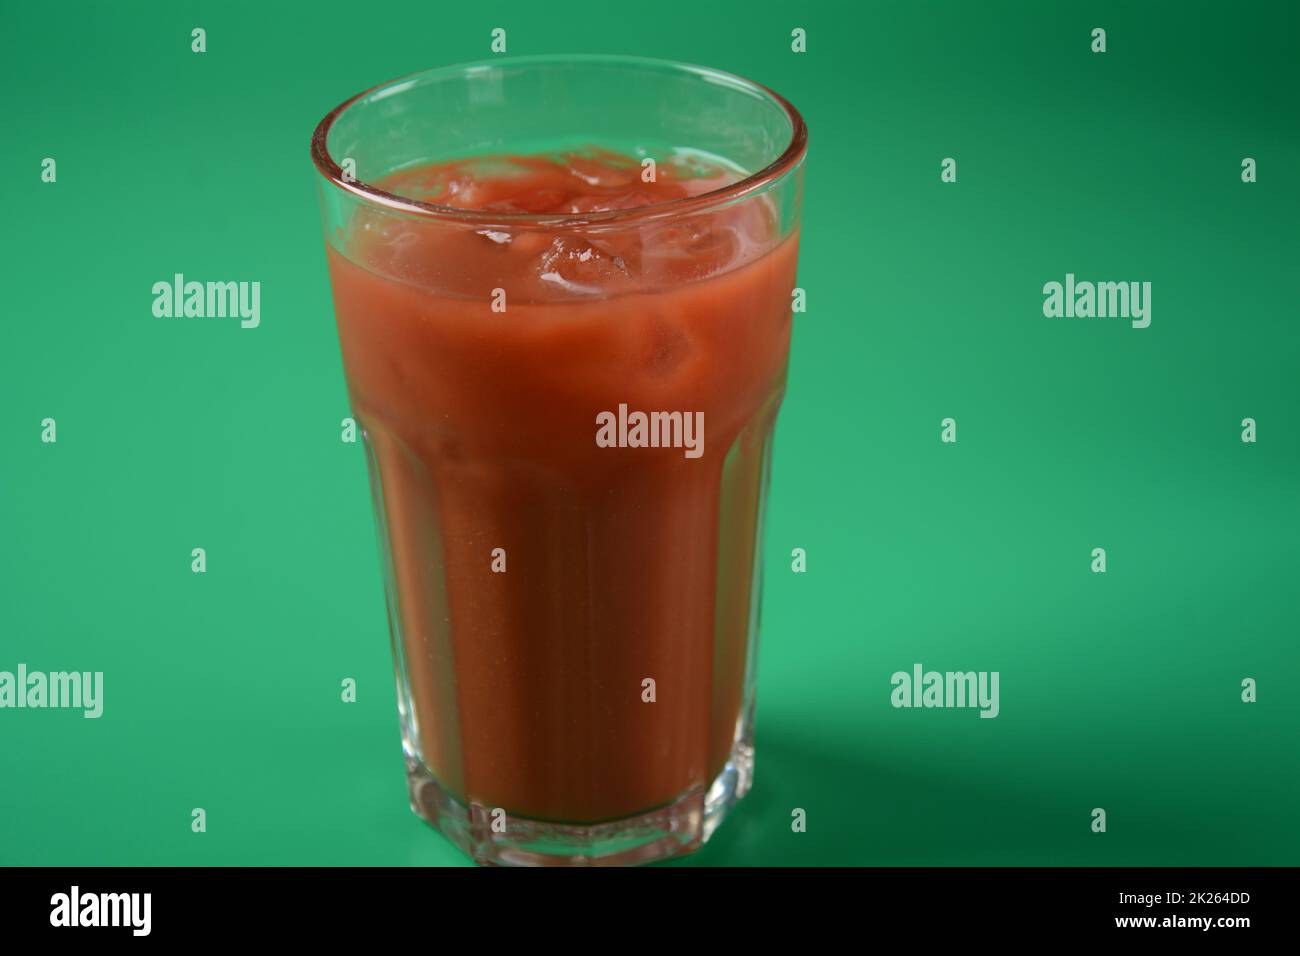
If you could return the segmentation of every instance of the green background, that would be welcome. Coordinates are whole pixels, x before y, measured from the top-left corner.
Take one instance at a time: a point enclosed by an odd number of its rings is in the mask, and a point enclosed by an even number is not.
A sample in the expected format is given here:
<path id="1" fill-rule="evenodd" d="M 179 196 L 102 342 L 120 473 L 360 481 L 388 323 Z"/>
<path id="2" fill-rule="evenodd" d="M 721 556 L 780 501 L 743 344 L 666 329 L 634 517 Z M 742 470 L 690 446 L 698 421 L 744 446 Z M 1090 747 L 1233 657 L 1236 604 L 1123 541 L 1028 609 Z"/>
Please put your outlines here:
<path id="1" fill-rule="evenodd" d="M 408 811 L 380 576 L 362 448 L 338 440 L 347 408 L 307 144 L 318 118 L 353 92 L 414 69 L 487 57 L 490 29 L 507 28 L 510 53 L 623 52 L 699 62 L 755 78 L 791 98 L 811 127 L 800 274 L 809 310 L 797 317 L 788 394 L 779 424 L 767 540 L 755 789 L 692 864 L 1291 864 L 1300 863 L 1296 550 L 1300 519 L 1298 266 L 1300 17 L 1291 4 L 664 3 L 573 14 L 552 4 L 311 3 L 21 4 L 8 11 L 1 42 L 5 292 L 0 357 L 0 669 L 103 670 L 107 710 L 98 722 L 73 711 L 0 710 L 0 862 L 11 864 L 466 864 L 464 857 Z M 262 282 L 262 324 L 153 318 L 150 287 L 172 275 Z M 891 708 L 889 676 L 918 662 L 938 670 L 999 670 L 1002 714 Z M 1152 281 L 1152 324 L 1043 317 L 1041 286 L 1069 271 L 1083 279 Z M 190 548 L 207 548 L 208 573 L 190 573 Z M 208 53 L 190 53 L 191 27 L 207 29 Z M 40 443 L 43 417 L 58 419 L 58 444 Z M 939 421 L 956 418 L 959 442 L 941 444 Z M 1090 573 L 1092 548 L 1107 548 L 1109 572 Z M 191 833 L 190 808 L 207 809 L 208 833 Z M 1089 51 L 1094 26 L 1108 29 L 1108 53 Z M 940 183 L 942 158 L 958 159 L 958 182 Z M 1090 832 L 1092 807 L 1107 809 L 1108 833 Z M 791 548 L 807 549 L 808 573 L 791 573 Z M 789 51 L 794 26 L 808 30 L 808 53 Z M 39 181 L 44 156 L 58 160 L 57 184 Z M 340 702 L 341 678 L 358 680 L 357 703 Z M 1258 703 L 1240 702 L 1242 678 L 1258 680 Z M 1245 156 L 1258 160 L 1258 183 L 1240 182 Z M 793 807 L 808 811 L 807 833 L 790 832 Z M 1246 416 L 1258 420 L 1258 443 L 1239 440 Z"/>

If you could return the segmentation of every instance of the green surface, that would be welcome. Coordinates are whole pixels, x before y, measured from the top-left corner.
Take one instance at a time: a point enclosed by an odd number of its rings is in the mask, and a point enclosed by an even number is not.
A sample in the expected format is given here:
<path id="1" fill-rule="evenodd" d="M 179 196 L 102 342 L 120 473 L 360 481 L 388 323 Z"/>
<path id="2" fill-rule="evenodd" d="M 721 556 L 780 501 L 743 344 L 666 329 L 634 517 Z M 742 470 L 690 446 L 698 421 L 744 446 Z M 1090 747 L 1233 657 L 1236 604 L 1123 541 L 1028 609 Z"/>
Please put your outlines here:
<path id="1" fill-rule="evenodd" d="M 755 790 L 694 863 L 1069 864 L 1293 864 L 1300 862 L 1296 552 L 1300 518 L 1300 328 L 1295 295 L 1300 228 L 1299 17 L 1293 4 L 659 4 L 572 17 L 550 5 L 311 4 L 311 16 L 256 2 L 108 4 L 17 5 L 2 30 L 5 310 L 0 348 L 0 666 L 105 671 L 105 714 L 0 709 L 0 863 L 465 864 L 464 858 L 407 810 L 379 568 L 361 447 L 338 440 L 347 408 L 306 141 L 319 117 L 351 93 L 406 71 L 486 57 L 491 27 L 507 27 L 510 53 L 626 52 L 704 63 L 754 78 L 789 96 L 811 126 L 800 277 L 810 308 L 797 318 L 788 397 L 779 424 L 768 531 Z M 242 331 L 232 320 L 154 319 L 150 287 L 173 275 L 262 282 L 261 328 Z M 1001 672 L 1001 714 L 891 708 L 889 675 L 913 666 Z M 1153 324 L 1043 317 L 1041 286 L 1070 272 L 1083 279 L 1152 281 Z M 190 573 L 190 548 L 207 548 L 208 573 Z M 940 443 L 939 421 L 956 417 L 959 442 Z M 208 53 L 190 53 L 191 27 L 207 29 Z M 790 573 L 791 548 L 807 548 L 808 573 Z M 43 417 L 57 418 L 58 444 L 40 443 Z M 1107 548 L 1108 573 L 1090 573 L 1092 548 Z M 808 53 L 789 52 L 794 26 L 808 30 Z M 940 183 L 942 158 L 958 159 L 958 182 Z M 1258 160 L 1258 183 L 1241 183 L 1241 158 Z M 208 832 L 191 833 L 190 808 L 206 808 Z M 44 156 L 58 160 L 57 184 L 39 181 Z M 1108 52 L 1089 51 L 1094 26 L 1108 29 Z M 357 703 L 340 702 L 341 678 L 358 680 Z M 1090 832 L 1091 808 L 1106 808 L 1108 832 Z M 1258 680 L 1258 703 L 1240 701 L 1242 678 Z M 808 811 L 808 832 L 791 833 L 793 807 Z M 1258 420 L 1258 443 L 1239 440 L 1246 416 Z"/>

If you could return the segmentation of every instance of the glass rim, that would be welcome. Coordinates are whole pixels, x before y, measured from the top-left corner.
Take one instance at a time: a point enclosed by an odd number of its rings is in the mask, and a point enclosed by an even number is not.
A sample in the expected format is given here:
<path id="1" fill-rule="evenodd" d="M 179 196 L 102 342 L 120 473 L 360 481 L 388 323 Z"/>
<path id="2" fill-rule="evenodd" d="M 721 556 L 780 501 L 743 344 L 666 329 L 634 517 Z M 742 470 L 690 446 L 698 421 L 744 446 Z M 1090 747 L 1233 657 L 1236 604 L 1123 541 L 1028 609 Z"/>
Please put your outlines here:
<path id="1" fill-rule="evenodd" d="M 368 202 L 398 212 L 441 221 L 499 225 L 522 224 L 563 227 L 664 219 L 727 204 L 761 191 L 796 167 L 806 154 L 808 134 L 802 115 L 788 100 L 766 86 L 731 73 L 704 66 L 665 59 L 613 54 L 543 54 L 483 60 L 429 68 L 385 81 L 356 94 L 332 109 L 317 125 L 312 136 L 310 150 L 314 165 L 325 181 Z M 608 64 L 693 74 L 715 84 L 758 94 L 782 110 L 792 126 L 790 141 L 773 162 L 735 182 L 700 194 L 632 208 L 578 214 L 520 213 L 465 209 L 401 196 L 354 177 L 349 180 L 328 149 L 327 139 L 336 121 L 351 107 L 387 89 L 390 95 L 422 78 L 441 73 L 452 75 L 489 66 L 503 68 L 549 63 L 561 65 Z"/>

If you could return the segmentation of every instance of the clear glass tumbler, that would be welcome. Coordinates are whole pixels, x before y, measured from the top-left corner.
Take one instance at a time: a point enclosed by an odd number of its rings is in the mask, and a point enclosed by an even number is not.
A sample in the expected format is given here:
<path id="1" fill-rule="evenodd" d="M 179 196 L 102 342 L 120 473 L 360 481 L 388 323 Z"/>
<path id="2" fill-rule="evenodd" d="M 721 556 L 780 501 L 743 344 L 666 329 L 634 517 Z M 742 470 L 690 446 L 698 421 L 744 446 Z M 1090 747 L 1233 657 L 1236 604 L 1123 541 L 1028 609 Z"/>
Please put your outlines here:
<path id="1" fill-rule="evenodd" d="M 382 556 L 412 809 L 481 862 L 519 864 L 639 863 L 681 854 L 701 845 L 751 784 L 755 657 L 759 629 L 762 524 L 774 422 L 785 387 L 806 133 L 800 114 L 778 94 L 736 76 L 685 64 L 616 56 L 517 57 L 436 69 L 380 85 L 339 105 L 317 126 L 310 149 L 319 175 L 329 270 L 350 402 L 364 437 Z M 545 194 L 514 204 L 473 200 L 475 161 L 508 177 L 502 156 L 546 156 L 601 185 L 603 199 L 554 209 Z M 731 172 L 663 202 L 645 200 L 656 173 L 692 165 Z M 631 158 L 621 166 L 581 166 L 593 146 Z M 465 175 L 412 176 L 429 164 L 456 161 Z"/>

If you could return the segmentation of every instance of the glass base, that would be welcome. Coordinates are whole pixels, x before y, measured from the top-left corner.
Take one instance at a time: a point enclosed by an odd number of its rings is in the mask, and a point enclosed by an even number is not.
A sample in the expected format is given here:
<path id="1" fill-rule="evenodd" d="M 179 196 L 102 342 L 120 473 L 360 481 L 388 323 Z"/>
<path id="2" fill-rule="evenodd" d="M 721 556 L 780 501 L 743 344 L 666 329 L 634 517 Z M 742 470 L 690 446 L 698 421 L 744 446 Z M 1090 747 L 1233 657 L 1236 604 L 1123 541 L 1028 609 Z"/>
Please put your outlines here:
<path id="1" fill-rule="evenodd" d="M 703 788 L 692 789 L 667 806 L 624 819 L 588 825 L 556 823 L 498 814 L 493 819 L 494 808 L 472 802 L 468 806 L 446 791 L 420 761 L 407 757 L 408 779 L 412 810 L 481 864 L 521 866 L 567 866 L 638 865 L 688 854 L 706 843 L 734 805 L 750 790 L 753 770 L 753 747 L 737 740 L 724 767 L 705 792 Z"/>

